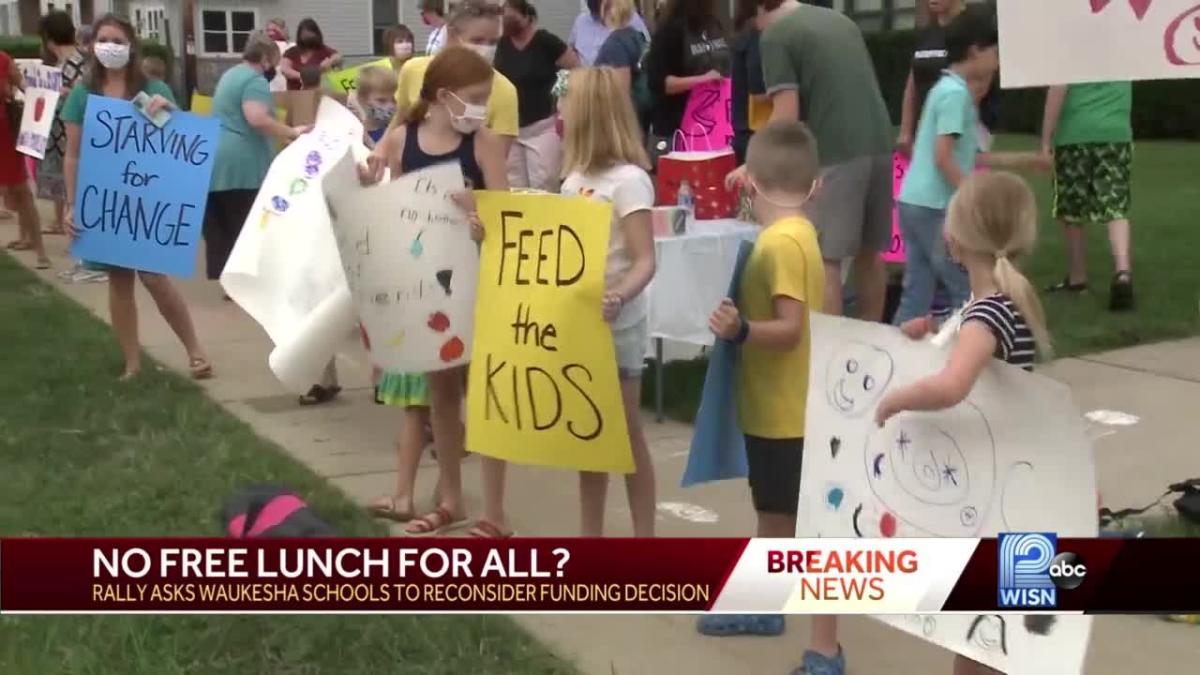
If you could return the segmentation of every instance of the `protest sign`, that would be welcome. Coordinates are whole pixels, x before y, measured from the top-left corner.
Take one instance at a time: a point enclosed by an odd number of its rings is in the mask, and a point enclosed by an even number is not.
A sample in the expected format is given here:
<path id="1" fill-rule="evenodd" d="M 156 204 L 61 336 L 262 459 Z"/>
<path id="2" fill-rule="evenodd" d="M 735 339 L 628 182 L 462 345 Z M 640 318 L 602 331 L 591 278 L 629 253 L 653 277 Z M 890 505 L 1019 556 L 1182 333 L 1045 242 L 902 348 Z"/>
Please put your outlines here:
<path id="1" fill-rule="evenodd" d="M 334 92 L 341 94 L 349 94 L 355 91 L 358 74 L 366 67 L 377 67 L 391 69 L 392 67 L 389 59 L 382 59 L 380 60 L 351 67 L 332 73 L 327 76 L 330 85 Z"/>
<path id="2" fill-rule="evenodd" d="M 893 327 L 814 314 L 805 446 L 796 535 L 800 537 L 858 538 L 991 537 L 1001 532 L 1056 532 L 1061 537 L 1097 536 L 1095 465 L 1082 418 L 1065 385 L 996 361 L 987 366 L 964 401 L 945 411 L 900 413 L 880 429 L 874 422 L 875 409 L 884 395 L 943 369 L 949 354 L 931 342 L 910 340 Z M 1017 617 L 996 620 L 997 615 L 941 615 L 934 617 L 887 616 L 882 621 L 1004 672 L 1034 672 L 1014 665 L 1039 659 L 1048 669 L 1039 672 L 1080 673 L 1090 625 L 1086 617 L 1064 617 L 1037 633 Z"/>
<path id="3" fill-rule="evenodd" d="M 603 319 L 601 306 L 612 213 L 612 205 L 580 197 L 478 192 L 476 205 L 487 230 L 482 252 L 473 355 L 468 394 L 468 448 L 474 452 L 514 462 L 589 471 L 631 473 L 634 468 L 609 325 Z"/>
<path id="4" fill-rule="evenodd" d="M 272 371 L 284 385 L 299 393 L 307 391 L 354 328 L 353 309 L 323 193 L 323 181 L 335 162 L 349 149 L 362 161 L 369 153 L 362 145 L 362 124 L 335 102 L 327 99 L 318 111 L 316 127 L 283 149 L 273 162 L 221 276 L 221 284 L 230 297 L 262 326 L 276 347 L 269 360 Z"/>
<path id="5" fill-rule="evenodd" d="M 1200 3 L 1196 0 L 1007 0 L 998 4 L 1000 41 L 1005 46 L 1000 51 L 1001 84 L 1006 88 L 1015 88 L 1089 82 L 1192 78 L 1200 78 Z"/>
<path id="6" fill-rule="evenodd" d="M 17 151 L 38 159 L 43 159 L 51 130 L 56 114 L 56 107 L 61 94 L 62 82 L 62 73 L 61 68 L 39 65 L 30 66 L 25 76 L 25 102 L 16 147 Z"/>
<path id="7" fill-rule="evenodd" d="M 365 188 L 360 185 L 355 159 L 347 153 L 333 168 L 323 184 L 346 279 L 370 344 L 371 363 L 389 372 L 425 373 L 465 365 L 469 360 L 475 321 L 474 310 L 479 271 L 479 253 L 463 211 L 454 201 L 454 196 L 465 191 L 465 178 L 457 161 L 402 175 L 398 179 Z"/>
<path id="8" fill-rule="evenodd" d="M 715 82 L 708 82 L 698 85 L 691 90 L 679 130 L 684 138 L 676 140 L 675 150 L 695 150 L 700 151 L 719 150 L 731 147 L 734 136 L 731 114 L 732 97 L 731 78 L 726 78 Z"/>
<path id="9" fill-rule="evenodd" d="M 190 105 L 190 111 L 195 114 L 208 116 L 213 114 L 213 97 L 203 95 L 197 92 L 193 92 Z"/>
<path id="10" fill-rule="evenodd" d="M 911 160 L 900 152 L 894 152 L 893 157 L 893 199 L 892 212 L 892 233 L 889 248 L 882 253 L 882 259 L 887 263 L 896 263 L 903 264 L 906 260 L 906 255 L 904 242 L 899 225 L 898 202 L 901 191 Z"/>
<path id="11" fill-rule="evenodd" d="M 194 272 L 197 243 L 201 235 L 219 128 L 216 120 L 178 111 L 164 127 L 159 129 L 135 109 L 130 101 L 89 95 L 83 126 L 73 222 L 81 232 L 71 249 L 76 258 L 138 270 L 188 277 Z"/>

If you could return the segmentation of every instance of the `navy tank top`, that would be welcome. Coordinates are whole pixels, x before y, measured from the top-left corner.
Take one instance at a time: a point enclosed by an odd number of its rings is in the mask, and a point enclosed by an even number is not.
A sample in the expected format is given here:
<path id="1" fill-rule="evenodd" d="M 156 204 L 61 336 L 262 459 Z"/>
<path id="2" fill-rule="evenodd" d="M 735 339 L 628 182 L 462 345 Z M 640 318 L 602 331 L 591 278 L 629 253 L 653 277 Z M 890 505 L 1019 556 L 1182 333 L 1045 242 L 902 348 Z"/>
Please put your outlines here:
<path id="1" fill-rule="evenodd" d="M 448 153 L 435 155 L 424 152 L 420 147 L 418 135 L 418 125 L 411 124 L 406 127 L 406 138 L 400 164 L 401 172 L 406 173 L 416 171 L 436 165 L 454 161 L 459 161 L 468 189 L 486 189 L 482 171 L 479 166 L 475 154 L 475 134 L 464 135 L 458 148 Z"/>

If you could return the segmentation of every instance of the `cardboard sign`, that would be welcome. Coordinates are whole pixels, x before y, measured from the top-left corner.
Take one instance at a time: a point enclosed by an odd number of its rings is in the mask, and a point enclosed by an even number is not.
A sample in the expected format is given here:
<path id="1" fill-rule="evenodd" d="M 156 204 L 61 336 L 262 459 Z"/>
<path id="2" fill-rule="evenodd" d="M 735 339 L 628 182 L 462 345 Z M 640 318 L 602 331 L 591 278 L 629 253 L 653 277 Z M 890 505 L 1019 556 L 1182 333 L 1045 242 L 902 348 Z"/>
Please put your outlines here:
<path id="1" fill-rule="evenodd" d="M 1000 40 L 1004 47 L 1000 52 L 1002 86 L 1014 88 L 1089 82 L 1194 78 L 1200 77 L 1200 0 L 1006 0 L 998 4 Z"/>
<path id="2" fill-rule="evenodd" d="M 474 452 L 518 463 L 559 467 L 585 471 L 631 473 L 634 469 L 610 328 L 601 311 L 612 211 L 611 205 L 579 197 L 477 192 L 478 211 L 487 231 L 482 250 L 474 348 L 468 394 L 468 448 Z"/>
<path id="3" fill-rule="evenodd" d="M 910 340 L 893 327 L 813 313 L 811 367 L 797 536 L 838 538 L 992 537 L 1001 532 L 1055 532 L 1062 537 L 1097 536 L 1095 464 L 1083 421 L 1065 385 L 996 361 L 984 370 L 964 402 L 944 411 L 899 414 L 880 429 L 874 422 L 875 409 L 885 395 L 943 369 L 949 353 L 930 342 Z M 1004 672 L 1081 673 L 1090 625 L 1088 616 L 1061 616 L 1049 625 L 1031 627 L 1018 616 L 980 615 L 943 615 L 926 617 L 888 616 L 879 620 Z M 1039 660 L 1044 668 L 1033 672 L 1022 665 Z"/>
<path id="4" fill-rule="evenodd" d="M 17 151 L 37 159 L 43 159 L 56 113 L 57 104 L 61 95 L 62 81 L 62 72 L 60 68 L 41 65 L 29 66 L 25 75 L 25 102 L 16 147 Z"/>
<path id="5" fill-rule="evenodd" d="M 448 163 L 403 175 L 396 180 L 368 187 L 360 186 L 355 158 L 348 153 L 333 167 L 323 186 L 333 216 L 334 230 L 346 279 L 371 346 L 370 355 L 373 364 L 389 372 L 426 373 L 468 364 L 474 331 L 476 290 L 479 274 L 479 252 L 462 209 L 454 201 L 454 196 L 465 191 L 465 180 L 459 163 Z"/>
<path id="6" fill-rule="evenodd" d="M 732 146 L 734 135 L 731 113 L 732 89 L 732 82 L 729 77 L 717 82 L 709 82 L 696 86 L 691 90 L 682 120 L 679 127 L 682 137 L 676 139 L 675 149 L 702 151 L 727 149 Z"/>
<path id="7" fill-rule="evenodd" d="M 354 92 L 356 88 L 356 84 L 359 73 L 366 67 L 377 67 L 391 69 L 391 61 L 385 58 L 380 60 L 351 67 L 329 74 L 327 78 L 329 85 L 335 93 L 346 94 Z"/>
<path id="8" fill-rule="evenodd" d="M 899 223 L 898 202 L 905 177 L 911 162 L 909 158 L 896 151 L 893 156 L 893 190 L 892 229 L 891 243 L 889 249 L 882 253 L 882 259 L 887 263 L 905 263 L 906 259 L 905 247 Z"/>
<path id="9" fill-rule="evenodd" d="M 75 225 L 82 233 L 71 248 L 76 258 L 138 270 L 188 277 L 193 274 L 215 155 L 219 126 L 216 120 L 176 111 L 164 128 L 158 128 L 137 111 L 130 101 L 89 95 L 83 127 L 74 216 Z"/>

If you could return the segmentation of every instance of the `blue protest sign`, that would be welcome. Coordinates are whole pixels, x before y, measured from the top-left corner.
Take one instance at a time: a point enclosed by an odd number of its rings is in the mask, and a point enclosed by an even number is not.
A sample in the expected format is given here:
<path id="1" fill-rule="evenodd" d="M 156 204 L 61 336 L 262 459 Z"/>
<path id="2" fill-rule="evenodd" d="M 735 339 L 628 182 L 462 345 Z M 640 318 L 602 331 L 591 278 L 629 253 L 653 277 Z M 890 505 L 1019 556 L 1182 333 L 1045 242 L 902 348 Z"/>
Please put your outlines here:
<path id="1" fill-rule="evenodd" d="M 737 346 L 718 338 L 711 350 L 687 464 L 681 482 L 682 487 L 713 481 L 745 477 L 748 471 L 744 438 L 738 423 L 735 395 L 735 381 Z M 752 242 L 742 241 L 728 295 L 736 301 L 738 288 L 744 267 L 754 246 Z"/>
<path id="2" fill-rule="evenodd" d="M 200 238 L 219 130 L 218 119 L 174 111 L 169 122 L 160 130 L 128 101 L 90 95 L 83 125 L 73 219 L 81 234 L 71 249 L 76 258 L 132 269 L 188 277 L 194 273 L 197 244 Z"/>

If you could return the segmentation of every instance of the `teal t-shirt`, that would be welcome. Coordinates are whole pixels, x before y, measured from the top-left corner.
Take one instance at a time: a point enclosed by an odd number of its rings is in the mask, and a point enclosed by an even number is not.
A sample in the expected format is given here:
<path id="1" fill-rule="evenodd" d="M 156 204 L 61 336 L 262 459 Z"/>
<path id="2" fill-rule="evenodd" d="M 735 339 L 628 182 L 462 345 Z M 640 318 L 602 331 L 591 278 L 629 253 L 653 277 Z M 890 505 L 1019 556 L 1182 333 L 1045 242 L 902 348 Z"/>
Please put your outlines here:
<path id="1" fill-rule="evenodd" d="M 946 70 L 941 78 L 930 91 L 923 109 L 913 149 L 912 160 L 898 199 L 902 203 L 942 210 L 947 208 L 955 190 L 937 166 L 936 153 L 938 139 L 943 136 L 955 136 L 954 159 L 965 176 L 974 172 L 978 150 L 977 126 L 978 112 L 967 83 L 960 75 Z"/>
<path id="2" fill-rule="evenodd" d="M 268 82 L 262 73 L 245 64 L 239 64 L 225 72 L 219 80 L 213 96 L 213 114 L 219 119 L 221 128 L 210 187 L 211 192 L 234 190 L 258 190 L 261 186 L 274 156 L 271 140 L 250 126 L 243 113 L 242 104 L 249 101 L 266 105 L 271 116 L 275 114 L 274 105 Z"/>
<path id="3" fill-rule="evenodd" d="M 1132 102 L 1132 86 L 1130 82 L 1070 84 L 1060 117 L 1054 141 L 1056 146 L 1092 143 L 1130 143 L 1133 139 L 1131 122 Z"/>
<path id="4" fill-rule="evenodd" d="M 85 118 L 88 96 L 92 93 L 81 80 L 75 84 L 62 107 L 59 118 L 65 123 L 82 125 Z M 146 81 L 141 90 L 149 96 L 159 95 L 169 100 L 172 104 L 176 103 L 173 92 L 166 84 L 159 80 L 150 79 Z"/>

